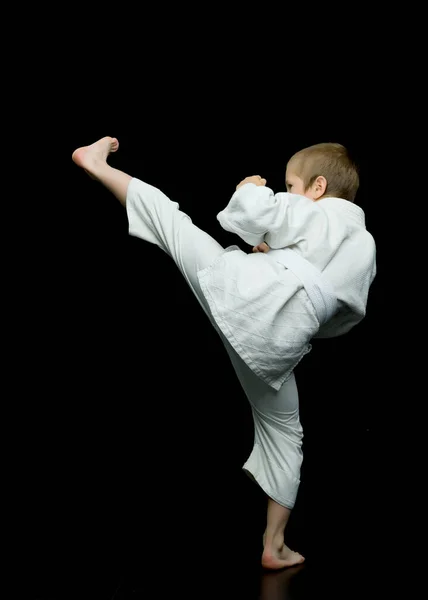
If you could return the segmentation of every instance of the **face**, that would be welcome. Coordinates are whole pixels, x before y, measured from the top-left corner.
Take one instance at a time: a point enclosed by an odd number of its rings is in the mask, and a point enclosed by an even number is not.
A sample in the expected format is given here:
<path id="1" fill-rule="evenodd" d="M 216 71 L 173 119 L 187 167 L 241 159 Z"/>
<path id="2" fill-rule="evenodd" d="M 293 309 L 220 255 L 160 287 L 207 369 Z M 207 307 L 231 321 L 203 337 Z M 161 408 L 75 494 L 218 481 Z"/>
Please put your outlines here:
<path id="1" fill-rule="evenodd" d="M 314 201 L 316 201 L 320 199 L 325 191 L 326 187 L 326 181 L 324 177 L 318 177 L 312 186 L 305 190 L 303 180 L 299 177 L 296 174 L 293 170 L 292 166 L 287 166 L 286 173 L 286 187 L 288 192 L 304 196 Z"/>
<path id="2" fill-rule="evenodd" d="M 291 170 L 287 168 L 286 175 L 286 184 L 287 192 L 291 193 L 305 196 L 306 192 L 304 188 L 304 184 L 303 180 L 299 177 Z"/>

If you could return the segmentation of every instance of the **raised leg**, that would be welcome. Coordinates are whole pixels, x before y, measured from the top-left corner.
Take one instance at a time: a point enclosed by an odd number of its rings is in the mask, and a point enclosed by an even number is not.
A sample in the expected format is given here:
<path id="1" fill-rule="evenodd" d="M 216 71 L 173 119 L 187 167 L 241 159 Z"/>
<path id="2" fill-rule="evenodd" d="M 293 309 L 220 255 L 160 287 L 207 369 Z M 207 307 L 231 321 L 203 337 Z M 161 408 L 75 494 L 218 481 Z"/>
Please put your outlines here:
<path id="1" fill-rule="evenodd" d="M 72 158 L 75 163 L 82 168 L 94 179 L 98 181 L 102 184 L 125 206 L 126 202 L 127 189 L 132 177 L 123 172 L 113 168 L 107 163 L 107 158 L 110 153 L 116 152 L 119 146 L 117 138 L 105 137 L 91 145 L 79 148 L 73 153 Z"/>

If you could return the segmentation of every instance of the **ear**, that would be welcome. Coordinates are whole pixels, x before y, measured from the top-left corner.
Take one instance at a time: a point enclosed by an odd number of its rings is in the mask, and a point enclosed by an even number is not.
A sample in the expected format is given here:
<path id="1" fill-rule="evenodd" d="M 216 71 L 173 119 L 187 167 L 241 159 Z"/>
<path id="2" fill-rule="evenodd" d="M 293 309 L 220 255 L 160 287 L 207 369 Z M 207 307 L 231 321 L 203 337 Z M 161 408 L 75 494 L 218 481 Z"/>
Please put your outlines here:
<path id="1" fill-rule="evenodd" d="M 327 188 L 327 181 L 325 177 L 323 176 L 318 176 L 314 182 L 311 187 L 312 195 L 313 193 L 313 198 L 315 201 L 320 199 L 325 193 Z"/>

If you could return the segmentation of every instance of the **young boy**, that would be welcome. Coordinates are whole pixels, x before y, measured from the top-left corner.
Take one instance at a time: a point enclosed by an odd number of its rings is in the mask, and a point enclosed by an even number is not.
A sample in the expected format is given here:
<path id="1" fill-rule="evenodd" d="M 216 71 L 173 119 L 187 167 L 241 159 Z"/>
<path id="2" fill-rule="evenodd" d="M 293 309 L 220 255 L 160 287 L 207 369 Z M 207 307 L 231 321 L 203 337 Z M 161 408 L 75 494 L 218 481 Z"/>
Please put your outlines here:
<path id="1" fill-rule="evenodd" d="M 311 348 L 310 341 L 313 337 L 331 337 L 344 334 L 364 318 L 369 289 L 376 273 L 376 244 L 366 229 L 363 210 L 353 203 L 359 184 L 358 173 L 345 148 L 338 144 L 320 144 L 303 149 L 291 158 L 286 169 L 287 193 L 274 193 L 260 176 L 248 177 L 239 183 L 228 205 L 216 216 L 223 228 L 238 235 L 254 249 L 247 254 L 235 246 L 224 249 L 210 236 L 194 225 L 188 216 L 159 190 L 108 165 L 107 156 L 118 149 L 118 139 L 106 137 L 91 145 L 77 149 L 73 154 L 74 162 L 111 191 L 127 210 L 130 234 L 157 245 L 174 260 L 223 342 L 252 409 L 255 433 L 254 448 L 243 469 L 261 487 L 268 497 L 267 522 L 263 542 L 262 564 L 265 568 L 278 569 L 304 562 L 304 557 L 284 544 L 284 531 L 296 499 L 300 481 L 303 431 L 300 423 L 298 394 L 293 369 Z"/>

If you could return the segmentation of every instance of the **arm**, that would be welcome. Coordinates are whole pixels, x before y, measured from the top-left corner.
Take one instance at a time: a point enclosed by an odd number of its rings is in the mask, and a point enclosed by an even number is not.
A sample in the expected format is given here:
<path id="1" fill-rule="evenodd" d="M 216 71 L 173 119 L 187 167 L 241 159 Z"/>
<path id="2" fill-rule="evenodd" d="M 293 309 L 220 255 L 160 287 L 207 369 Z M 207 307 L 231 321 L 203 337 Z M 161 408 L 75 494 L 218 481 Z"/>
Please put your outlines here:
<path id="1" fill-rule="evenodd" d="M 267 180 L 254 176 L 245 179 L 240 183 L 226 208 L 217 215 L 218 220 L 224 229 L 238 235 L 247 243 L 253 246 L 258 246 L 264 242 L 265 235 L 273 231 L 279 231 L 285 223 L 289 204 L 286 199 L 287 194 L 275 195 L 273 191 L 265 185 Z"/>
<path id="2" fill-rule="evenodd" d="M 237 185 L 236 190 L 237 190 L 243 185 L 247 183 L 253 183 L 260 186 L 261 185 L 265 186 L 267 182 L 266 179 L 262 178 L 259 176 L 252 176 L 244 179 Z M 262 242 L 262 243 L 257 245 L 253 247 L 253 253 L 267 253 L 270 248 L 266 242 Z"/>

